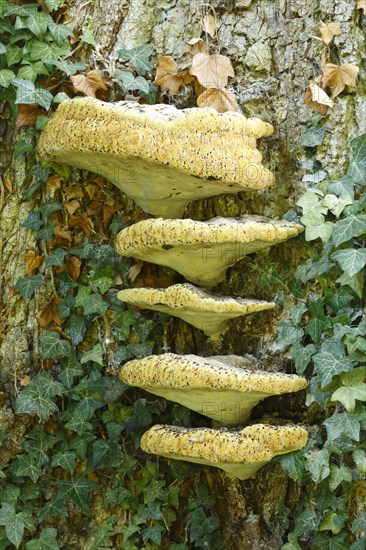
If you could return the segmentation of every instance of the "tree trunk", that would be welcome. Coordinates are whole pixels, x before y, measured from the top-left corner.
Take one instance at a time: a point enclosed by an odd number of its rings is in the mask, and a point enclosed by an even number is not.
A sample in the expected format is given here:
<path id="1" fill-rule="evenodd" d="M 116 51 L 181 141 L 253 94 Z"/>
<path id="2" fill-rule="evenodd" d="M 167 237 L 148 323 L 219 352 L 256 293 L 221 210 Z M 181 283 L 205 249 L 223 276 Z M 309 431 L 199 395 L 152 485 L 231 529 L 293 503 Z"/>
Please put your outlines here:
<path id="1" fill-rule="evenodd" d="M 360 64 L 364 49 L 360 15 L 352 0 L 311 0 L 307 3 L 300 0 L 211 0 L 217 16 L 217 38 L 213 45 L 230 58 L 236 72 L 230 83 L 245 116 L 255 116 L 272 123 L 275 129 L 274 135 L 259 142 L 264 164 L 276 174 L 276 185 L 270 190 L 214 198 L 190 204 L 184 216 L 205 221 L 215 216 L 236 216 L 248 213 L 279 218 L 294 205 L 302 187 L 304 153 L 300 143 L 300 127 L 307 124 L 315 113 L 305 106 L 303 99 L 309 81 L 319 75 L 320 56 L 323 46 L 316 38 L 320 22 L 339 21 L 344 33 L 336 38 L 336 57 L 331 62 Z M 1 230 L 2 235 L 1 280 L 3 292 L 3 338 L 0 350 L 2 368 L 0 372 L 4 404 L 0 414 L 0 427 L 13 433 L 4 446 L 4 460 L 11 459 L 21 448 L 22 438 L 27 427 L 25 418 L 15 416 L 11 404 L 25 375 L 38 370 L 38 330 L 35 320 L 38 309 L 36 300 L 25 301 L 12 291 L 16 280 L 25 273 L 21 257 L 35 244 L 33 232 L 20 228 L 27 215 L 27 205 L 21 197 L 27 170 L 22 157 L 14 162 L 7 152 L 20 135 L 12 132 L 10 120 L 2 163 L 4 171 L 1 200 L 2 213 Z M 226 281 L 217 287 L 217 291 L 226 295 L 272 300 L 275 292 L 278 306 L 274 311 L 235 321 L 219 342 L 214 342 L 183 322 L 171 318 L 167 325 L 167 344 L 171 352 L 202 355 L 251 353 L 262 361 L 265 370 L 291 373 L 292 365 L 275 346 L 278 325 L 292 305 L 288 288 L 281 283 L 281 270 L 292 272 L 307 256 L 307 244 L 297 239 L 278 246 L 253 258 L 246 258 L 229 270 Z M 75 0 L 67 15 L 67 23 L 73 30 L 88 25 L 95 37 L 100 56 L 89 55 L 91 67 L 106 68 L 119 50 L 151 43 L 155 46 L 154 59 L 161 55 L 170 55 L 178 62 L 189 49 L 188 41 L 201 35 L 201 18 L 206 5 L 188 0 L 161 1 L 147 0 L 100 0 L 96 2 Z M 286 526 L 273 520 L 281 505 L 292 508 L 301 500 L 301 488 L 286 476 L 279 464 L 272 463 L 260 471 L 255 478 L 244 482 L 232 479 L 217 469 L 201 468 L 201 480 L 216 499 L 215 511 L 221 522 L 225 550 L 278 550 L 286 540 L 284 534 Z M 318 150 L 318 158 L 330 177 L 344 174 L 347 167 L 350 139 L 360 134 L 366 125 L 366 111 L 360 89 L 360 94 L 342 94 L 329 118 L 327 135 Z M 309 422 L 304 406 L 304 394 L 267 400 L 254 411 L 253 419 L 279 417 L 288 422 Z M 183 91 L 170 98 L 170 102 L 182 108 L 195 106 L 193 94 Z M 84 548 L 81 538 L 75 543 L 65 534 L 66 548 Z M 184 532 L 188 515 L 183 513 L 178 531 Z M 11 118 L 5 106 L 1 116 L 4 120 Z M 90 525 L 95 521 L 93 508 L 90 514 Z M 11 193 L 6 185 L 6 177 L 12 186 Z M 167 538 L 161 547 L 168 548 Z"/>

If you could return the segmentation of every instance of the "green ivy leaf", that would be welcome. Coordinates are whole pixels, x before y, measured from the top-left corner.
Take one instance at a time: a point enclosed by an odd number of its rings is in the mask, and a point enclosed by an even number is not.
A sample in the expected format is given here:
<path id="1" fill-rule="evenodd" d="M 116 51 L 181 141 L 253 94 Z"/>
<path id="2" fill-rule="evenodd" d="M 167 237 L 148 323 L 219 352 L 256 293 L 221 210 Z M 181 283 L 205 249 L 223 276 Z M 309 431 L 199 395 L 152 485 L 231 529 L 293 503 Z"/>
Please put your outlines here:
<path id="1" fill-rule="evenodd" d="M 68 37 L 72 35 L 72 30 L 65 26 L 66 25 L 57 24 L 52 21 L 48 25 L 49 30 L 53 39 L 58 45 L 62 45 L 67 41 Z"/>
<path id="2" fill-rule="evenodd" d="M 7 69 L 1 69 L 0 72 L 0 86 L 7 88 L 15 77 L 15 73 L 11 70 Z"/>
<path id="3" fill-rule="evenodd" d="M 306 470 L 310 472 L 312 478 L 315 483 L 320 483 L 324 479 L 328 477 L 330 472 L 329 461 L 330 457 L 329 452 L 326 448 L 324 448 L 318 451 L 308 451 L 306 455 Z"/>
<path id="4" fill-rule="evenodd" d="M 92 314 L 99 314 L 103 315 L 107 311 L 108 307 L 107 303 L 103 301 L 102 297 L 99 293 L 91 294 L 91 289 L 87 287 L 83 286 L 79 286 L 79 290 L 76 299 L 76 307 L 82 307 L 85 315 Z"/>
<path id="5" fill-rule="evenodd" d="M 335 464 L 331 464 L 330 467 L 329 483 L 329 487 L 331 491 L 335 491 L 338 487 L 343 481 L 352 482 L 352 474 L 351 470 L 347 466 L 343 466 L 339 467 Z"/>
<path id="6" fill-rule="evenodd" d="M 349 549 L 350 550 L 365 550 L 366 546 L 366 536 L 365 538 L 364 536 L 352 543 Z"/>
<path id="7" fill-rule="evenodd" d="M 131 72 L 125 71 L 116 71 L 113 75 L 113 79 L 120 83 L 124 91 L 126 92 L 130 90 L 139 90 L 145 93 L 149 93 L 149 83 L 143 77 L 139 76 L 135 77 Z"/>
<path id="8" fill-rule="evenodd" d="M 302 375 L 305 371 L 307 367 L 310 363 L 312 356 L 316 353 L 317 349 L 313 344 L 309 344 L 304 347 L 300 342 L 296 342 L 290 349 L 288 352 L 289 357 L 293 359 L 295 366 L 297 374 Z"/>
<path id="9" fill-rule="evenodd" d="M 96 437 L 92 434 L 84 434 L 81 436 L 77 436 L 72 440 L 70 444 L 70 448 L 74 449 L 77 455 L 80 460 L 85 460 L 88 447 L 88 444 L 96 439 Z"/>
<path id="10" fill-rule="evenodd" d="M 48 19 L 47 15 L 43 12 L 38 12 L 33 14 L 28 17 L 26 21 L 26 25 L 29 30 L 41 40 L 42 40 L 47 30 L 48 24 Z"/>
<path id="11" fill-rule="evenodd" d="M 98 484 L 94 482 L 89 480 L 82 475 L 70 480 L 65 479 L 65 480 L 56 481 L 56 485 L 59 487 L 59 491 L 58 496 L 63 499 L 71 500 L 76 506 L 80 507 L 83 511 L 87 511 L 89 507 L 88 504 L 89 496 L 89 492 L 97 488 Z"/>
<path id="12" fill-rule="evenodd" d="M 301 548 L 298 543 L 296 535 L 295 535 L 292 533 L 291 532 L 288 536 L 288 543 L 287 543 L 281 547 L 281 550 L 301 550 Z"/>
<path id="13" fill-rule="evenodd" d="M 36 238 L 37 240 L 41 240 L 45 243 L 48 243 L 51 239 L 52 238 L 55 226 L 54 224 L 50 224 L 36 232 Z"/>
<path id="14" fill-rule="evenodd" d="M 316 354 L 312 357 L 315 367 L 315 372 L 317 372 L 320 380 L 322 388 L 326 387 L 337 374 L 352 370 L 354 363 L 349 357 L 340 357 L 336 351 L 333 352 L 329 351 L 323 351 Z"/>
<path id="15" fill-rule="evenodd" d="M 308 309 L 312 316 L 308 322 L 305 328 L 306 333 L 310 335 L 314 342 L 318 342 L 323 332 L 324 331 L 332 326 L 331 320 L 325 315 L 324 310 L 324 298 L 320 298 L 314 301 L 309 300 L 307 303 Z"/>
<path id="16" fill-rule="evenodd" d="M 74 382 L 74 378 L 83 375 L 83 370 L 80 364 L 77 360 L 75 350 L 72 350 L 70 356 L 63 359 L 60 364 L 61 369 L 58 378 L 66 388 L 70 389 Z"/>
<path id="17" fill-rule="evenodd" d="M 23 155 L 34 151 L 34 146 L 30 143 L 24 140 L 19 140 L 21 141 L 16 142 L 14 148 L 14 158 L 18 158 Z"/>
<path id="18" fill-rule="evenodd" d="M 48 464 L 49 460 L 47 453 L 48 450 L 53 447 L 57 439 L 57 438 L 50 435 L 45 432 L 43 425 L 35 425 L 29 434 L 27 439 L 23 445 L 24 450 L 31 454 L 36 461 L 38 465 Z"/>
<path id="19" fill-rule="evenodd" d="M 15 290 L 21 294 L 25 300 L 28 300 L 33 294 L 41 285 L 45 284 L 45 278 L 39 275 L 30 276 L 18 279 L 15 285 Z"/>
<path id="20" fill-rule="evenodd" d="M 72 474 L 75 468 L 75 464 L 77 456 L 75 452 L 66 448 L 64 448 L 57 452 L 53 455 L 51 463 L 51 467 L 59 466 L 65 470 Z"/>
<path id="21" fill-rule="evenodd" d="M 58 407 L 52 400 L 55 396 L 64 394 L 64 387 L 59 382 L 55 381 L 49 372 L 41 372 L 34 377 L 33 379 L 18 396 L 16 402 L 16 413 L 36 413 L 43 422 L 52 413 L 58 411 Z"/>
<path id="22" fill-rule="evenodd" d="M 317 533 L 315 537 L 313 542 L 313 546 L 314 550 L 349 550 L 349 543 L 345 540 L 346 536 L 346 533 L 342 533 L 336 536 L 335 537 Z"/>
<path id="23" fill-rule="evenodd" d="M 54 251 L 50 252 L 46 258 L 45 264 L 45 268 L 49 268 L 55 266 L 57 266 L 62 267 L 64 264 L 64 260 L 65 256 L 68 252 L 58 247 Z"/>
<path id="24" fill-rule="evenodd" d="M 366 132 L 360 136 L 353 139 L 351 142 L 352 160 L 348 172 L 348 174 L 357 184 L 364 185 L 366 184 Z"/>
<path id="25" fill-rule="evenodd" d="M 92 349 L 84 353 L 81 359 L 81 364 L 83 364 L 89 361 L 92 361 L 102 366 L 104 365 L 104 361 L 103 357 L 105 353 L 103 348 L 101 344 L 96 344 Z"/>
<path id="26" fill-rule="evenodd" d="M 51 516 L 57 516 L 55 517 L 64 516 L 68 514 L 67 510 L 62 501 L 59 497 L 53 497 L 47 504 L 42 507 L 39 513 L 39 522 L 42 523 L 46 519 Z"/>
<path id="27" fill-rule="evenodd" d="M 351 277 L 346 273 L 343 273 L 341 276 L 336 279 L 336 282 L 343 286 L 348 285 L 356 294 L 360 299 L 362 298 L 363 284 L 363 273 L 358 273 L 355 275 Z"/>
<path id="28" fill-rule="evenodd" d="M 91 31 L 88 29 L 84 27 L 83 26 L 81 37 L 80 35 L 80 39 L 81 41 L 94 46 L 96 45 L 95 39 Z"/>
<path id="29" fill-rule="evenodd" d="M 57 332 L 47 331 L 43 331 L 40 336 L 41 351 L 41 355 L 43 359 L 44 359 L 62 356 L 69 356 L 71 352 L 71 347 L 70 343 L 66 340 L 61 339 Z"/>
<path id="30" fill-rule="evenodd" d="M 304 330 L 296 325 L 293 321 L 285 320 L 280 324 L 279 329 L 279 333 L 275 345 L 276 350 L 284 351 L 291 345 L 300 340 L 304 334 Z"/>
<path id="31" fill-rule="evenodd" d="M 351 414 L 349 413 L 344 412 L 340 413 L 337 413 L 333 415 L 324 422 L 327 430 L 328 440 L 333 441 L 341 437 L 347 437 L 355 441 L 359 441 L 360 435 L 360 423 L 356 415 Z"/>
<path id="32" fill-rule="evenodd" d="M 62 210 L 62 204 L 58 201 L 54 201 L 50 202 L 47 202 L 41 205 L 39 209 L 44 220 L 45 221 L 47 221 L 49 216 L 54 212 Z"/>
<path id="33" fill-rule="evenodd" d="M 91 423 L 87 421 L 89 415 L 85 411 L 79 410 L 75 410 L 72 414 L 71 420 L 65 424 L 65 428 L 75 431 L 80 437 L 86 432 L 92 431 L 93 427 Z"/>
<path id="34" fill-rule="evenodd" d="M 15 545 L 18 549 L 23 538 L 25 528 L 32 530 L 34 529 L 34 523 L 31 514 L 28 512 L 22 512 L 16 513 L 14 507 L 6 503 L 4 503 L 0 509 L 0 525 L 5 526 L 6 535 L 11 543 Z"/>
<path id="35" fill-rule="evenodd" d="M 65 330 L 65 332 L 70 338 L 73 345 L 76 346 L 81 342 L 82 342 L 87 328 L 85 319 L 83 316 L 76 314 L 71 314 L 68 326 Z M 83 363 L 83 361 L 80 362 Z"/>
<path id="36" fill-rule="evenodd" d="M 366 262 L 366 248 L 353 249 L 355 248 L 347 248 L 342 250 L 339 250 L 332 254 L 332 259 L 336 260 L 344 271 L 351 277 L 355 275 L 365 266 Z"/>
<path id="37" fill-rule="evenodd" d="M 359 532 L 366 531 L 366 512 L 364 512 L 361 516 L 357 517 L 352 523 L 352 531 L 355 533 Z"/>
<path id="38" fill-rule="evenodd" d="M 142 532 L 143 540 L 145 542 L 150 541 L 156 544 L 160 545 L 161 543 L 161 534 L 165 529 L 166 528 L 162 525 L 160 524 L 156 524 L 149 527 L 144 528 Z"/>
<path id="39" fill-rule="evenodd" d="M 26 454 L 28 455 L 18 455 L 13 463 L 14 473 L 18 476 L 23 476 L 30 477 L 35 484 L 38 479 L 42 473 L 41 469 L 36 463 L 32 455 Z"/>
<path id="40" fill-rule="evenodd" d="M 25 550 L 60 550 L 57 541 L 57 530 L 54 528 L 46 528 L 42 530 L 42 531 L 39 539 L 34 539 L 26 543 Z"/>
<path id="41" fill-rule="evenodd" d="M 335 245 L 338 246 L 343 243 L 349 241 L 352 237 L 357 237 L 365 233 L 366 233 L 366 214 L 362 214 L 358 215 L 351 215 L 341 220 L 337 221 L 334 225 L 334 229 L 332 239 Z"/>
<path id="42" fill-rule="evenodd" d="M 117 521 L 118 517 L 117 515 L 113 515 L 98 525 L 98 529 L 92 533 L 93 543 L 89 550 L 98 550 L 102 547 L 110 547 L 110 539 L 114 534 L 114 526 Z"/>
<path id="43" fill-rule="evenodd" d="M 146 72 L 151 71 L 152 65 L 149 60 L 154 50 L 154 46 L 151 44 L 147 44 L 127 50 L 125 49 L 118 51 L 119 57 L 123 60 L 129 61 L 129 62 L 138 72 L 143 74 Z"/>

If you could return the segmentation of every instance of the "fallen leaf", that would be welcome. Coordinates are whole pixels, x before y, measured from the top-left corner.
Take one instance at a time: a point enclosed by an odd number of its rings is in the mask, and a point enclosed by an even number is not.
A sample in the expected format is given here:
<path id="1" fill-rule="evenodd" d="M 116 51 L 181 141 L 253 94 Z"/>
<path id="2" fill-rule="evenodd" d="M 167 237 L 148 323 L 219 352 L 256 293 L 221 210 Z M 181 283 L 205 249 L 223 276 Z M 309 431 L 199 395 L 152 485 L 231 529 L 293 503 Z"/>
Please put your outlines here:
<path id="1" fill-rule="evenodd" d="M 235 94 L 224 89 L 209 88 L 202 93 L 197 99 L 197 104 L 199 108 L 208 107 L 215 109 L 218 112 L 222 113 L 228 111 L 238 111 L 238 106 Z"/>
<path id="2" fill-rule="evenodd" d="M 63 205 L 67 211 L 70 215 L 74 214 L 75 211 L 80 207 L 80 203 L 76 200 L 70 200 L 72 201 L 64 202 Z"/>
<path id="3" fill-rule="evenodd" d="M 229 58 L 220 54 L 214 54 L 212 55 L 204 53 L 199 53 L 193 57 L 192 66 L 190 70 L 190 74 L 196 76 L 201 85 L 207 88 L 219 88 L 227 85 L 228 79 L 229 76 L 234 77 L 234 71 L 231 62 Z"/>
<path id="4" fill-rule="evenodd" d="M 113 217 L 115 213 L 120 211 L 122 207 L 121 203 L 112 198 L 110 198 L 106 200 L 102 210 L 102 225 L 105 232 L 108 228 Z"/>
<path id="5" fill-rule="evenodd" d="M 341 35 L 342 33 L 341 27 L 339 22 L 332 22 L 328 24 L 321 22 L 319 28 L 320 32 L 322 36 L 322 40 L 327 47 L 331 42 L 333 40 L 334 36 Z"/>
<path id="6" fill-rule="evenodd" d="M 140 261 L 139 262 L 130 267 L 128 271 L 128 279 L 133 283 L 141 272 L 143 266 L 143 262 L 141 261 Z"/>
<path id="7" fill-rule="evenodd" d="M 86 185 L 85 184 L 85 189 L 88 195 L 90 200 L 92 200 L 94 197 L 97 191 L 97 189 L 96 185 L 90 183 Z"/>
<path id="8" fill-rule="evenodd" d="M 366 13 L 366 0 L 357 0 L 357 9 L 362 9 L 364 13 L 365 15 Z"/>
<path id="9" fill-rule="evenodd" d="M 18 104 L 19 111 L 18 116 L 16 120 L 16 128 L 19 129 L 23 127 L 35 126 L 37 118 L 40 115 L 45 114 L 45 111 L 41 109 L 37 104 Z"/>
<path id="10" fill-rule="evenodd" d="M 93 69 L 85 75 L 81 74 L 70 76 L 70 81 L 72 82 L 75 93 L 80 92 L 89 97 L 96 98 L 96 93 L 98 90 L 102 90 L 106 91 L 107 89 L 105 82 L 105 78 L 97 69 Z"/>
<path id="11" fill-rule="evenodd" d="M 13 191 L 13 186 L 11 180 L 9 176 L 5 176 L 3 183 L 6 190 L 10 193 L 14 192 Z"/>
<path id="12" fill-rule="evenodd" d="M 20 381 L 20 385 L 24 387 L 28 385 L 32 380 L 32 379 L 29 375 L 25 375 Z"/>
<path id="13" fill-rule="evenodd" d="M 324 115 L 327 113 L 328 107 L 333 108 L 334 103 L 330 97 L 325 93 L 323 89 L 319 87 L 315 81 L 309 81 L 309 90 L 305 93 L 304 103 L 309 107 Z"/>
<path id="14" fill-rule="evenodd" d="M 39 255 L 34 251 L 28 251 L 22 258 L 26 263 L 26 275 L 31 275 L 33 271 L 34 271 L 41 265 L 43 261 L 43 257 Z"/>
<path id="15" fill-rule="evenodd" d="M 94 225 L 91 219 L 85 211 L 84 213 L 79 216 L 71 216 L 69 220 L 69 225 L 71 228 L 78 227 L 83 230 L 83 231 L 88 237 L 92 234 L 94 227 Z"/>
<path id="16" fill-rule="evenodd" d="M 191 47 L 190 55 L 194 56 L 199 53 L 206 53 L 208 49 L 206 42 L 205 42 L 200 38 L 195 38 L 191 40 L 188 43 Z"/>
<path id="17" fill-rule="evenodd" d="M 212 37 L 214 37 L 216 33 L 216 20 L 213 14 L 209 13 L 209 15 L 208 13 L 204 19 L 203 18 L 202 25 L 203 31 L 207 33 Z"/>
<path id="18" fill-rule="evenodd" d="M 70 200 L 76 198 L 83 198 L 83 193 L 80 187 L 76 186 L 68 186 L 63 188 L 63 192 L 64 192 L 67 198 L 67 200 Z"/>
<path id="19" fill-rule="evenodd" d="M 54 229 L 54 236 L 58 237 L 67 241 L 68 242 L 72 242 L 72 236 L 70 231 L 66 229 L 66 227 L 59 225 L 57 225 Z"/>
<path id="20" fill-rule="evenodd" d="M 95 216 L 99 219 L 101 219 L 103 205 L 101 202 L 94 200 L 88 205 L 87 212 L 88 213 L 86 214 Z"/>
<path id="21" fill-rule="evenodd" d="M 156 76 L 153 84 L 158 86 L 165 90 L 169 91 L 173 94 L 177 93 L 179 89 L 183 84 L 187 84 L 191 82 L 194 78 L 186 71 L 178 72 L 178 66 L 174 59 L 170 56 L 160 56 L 158 60 L 158 64 L 157 69 Z"/>
<path id="22" fill-rule="evenodd" d="M 48 178 L 46 183 L 47 187 L 51 188 L 56 190 L 61 188 L 61 179 L 62 179 L 58 174 L 54 174 Z"/>
<path id="23" fill-rule="evenodd" d="M 343 92 L 346 86 L 355 87 L 357 75 L 360 67 L 347 63 L 340 66 L 333 64 L 326 64 L 322 69 L 323 74 L 322 83 L 323 88 L 330 88 L 332 92 L 331 98 L 333 99 Z"/>
<path id="24" fill-rule="evenodd" d="M 61 326 L 62 322 L 58 311 L 57 304 L 63 300 L 61 298 L 55 297 L 50 302 L 45 305 L 40 314 L 38 318 L 38 323 L 40 328 L 44 328 L 52 324 L 53 322 L 59 326 Z"/>
<path id="25" fill-rule="evenodd" d="M 82 261 L 80 259 L 75 256 L 71 256 L 71 257 L 65 260 L 64 264 L 66 271 L 71 278 L 75 281 L 79 278 L 80 274 Z"/>

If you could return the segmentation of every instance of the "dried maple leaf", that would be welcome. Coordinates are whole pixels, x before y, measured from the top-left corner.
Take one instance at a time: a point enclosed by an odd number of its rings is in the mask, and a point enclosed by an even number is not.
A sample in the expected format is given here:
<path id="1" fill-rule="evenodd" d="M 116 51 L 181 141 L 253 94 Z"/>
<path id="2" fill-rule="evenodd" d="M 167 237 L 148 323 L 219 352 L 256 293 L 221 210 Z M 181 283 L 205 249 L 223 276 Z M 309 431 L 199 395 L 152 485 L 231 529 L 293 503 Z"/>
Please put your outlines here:
<path id="1" fill-rule="evenodd" d="M 365 15 L 366 13 L 366 0 L 357 0 L 357 9 L 362 9 L 364 13 Z"/>
<path id="2" fill-rule="evenodd" d="M 85 211 L 84 213 L 79 216 L 71 216 L 69 220 L 69 226 L 73 228 L 74 227 L 78 227 L 83 230 L 83 231 L 88 237 L 92 234 L 94 227 L 94 225 L 91 219 Z"/>
<path id="3" fill-rule="evenodd" d="M 160 56 L 158 60 L 158 64 L 157 69 L 156 76 L 153 84 L 158 86 L 165 90 L 167 90 L 173 94 L 177 93 L 179 89 L 183 84 L 187 84 L 191 82 L 194 78 L 186 71 L 178 72 L 178 66 L 174 59 L 170 56 Z"/>
<path id="4" fill-rule="evenodd" d="M 323 89 L 319 87 L 315 81 L 309 81 L 309 90 L 305 93 L 304 103 L 309 107 L 324 115 L 327 113 L 328 107 L 333 108 L 334 104 L 331 98 L 327 95 Z"/>
<path id="5" fill-rule="evenodd" d="M 81 74 L 70 76 L 70 81 L 72 82 L 75 93 L 80 92 L 87 96 L 91 97 L 96 98 L 96 93 L 98 90 L 102 90 L 106 91 L 107 89 L 105 82 L 106 78 L 97 70 L 93 69 L 85 75 Z"/>
<path id="6" fill-rule="evenodd" d="M 322 40 L 327 47 L 331 42 L 335 36 L 342 34 L 342 32 L 341 27 L 339 22 L 332 22 L 328 24 L 321 22 L 319 28 L 320 32 L 322 36 Z"/>
<path id="7" fill-rule="evenodd" d="M 35 126 L 37 118 L 40 115 L 45 114 L 45 111 L 41 109 L 37 104 L 18 104 L 19 111 L 18 116 L 16 120 L 16 127 L 17 129 L 30 126 Z"/>
<path id="8" fill-rule="evenodd" d="M 80 207 L 80 203 L 76 200 L 70 200 L 72 201 L 64 202 L 63 205 L 67 211 L 70 215 L 74 214 L 75 211 Z"/>
<path id="9" fill-rule="evenodd" d="M 78 258 L 76 256 L 72 256 L 66 260 L 65 259 L 64 264 L 66 271 L 71 278 L 75 281 L 79 278 L 80 274 L 82 261 Z"/>
<path id="10" fill-rule="evenodd" d="M 207 33 L 212 37 L 214 37 L 216 33 L 216 20 L 213 14 L 210 13 L 206 15 L 206 16 L 202 21 L 202 25 L 203 31 Z"/>
<path id="11" fill-rule="evenodd" d="M 199 82 L 206 88 L 219 88 L 227 85 L 228 79 L 229 76 L 234 77 L 234 71 L 231 62 L 229 58 L 220 54 L 214 54 L 212 55 L 204 53 L 199 53 L 193 57 L 192 66 L 190 70 L 190 74 L 196 76 Z"/>
<path id="12" fill-rule="evenodd" d="M 207 53 L 208 48 L 206 42 L 205 42 L 200 38 L 195 38 L 191 40 L 188 43 L 191 47 L 190 55 L 194 56 L 199 53 Z"/>
<path id="13" fill-rule="evenodd" d="M 228 111 L 238 111 L 238 106 L 235 94 L 224 89 L 209 88 L 202 93 L 197 99 L 197 104 L 199 108 L 208 107 L 212 108 L 221 113 Z"/>
<path id="14" fill-rule="evenodd" d="M 43 261 L 43 257 L 39 255 L 34 251 L 28 251 L 22 258 L 26 263 L 26 275 L 31 275 L 33 271 L 34 271 L 41 265 Z"/>
<path id="15" fill-rule="evenodd" d="M 40 314 L 38 318 L 38 323 L 41 329 L 42 328 L 46 327 L 54 323 L 61 327 L 62 322 L 57 308 L 57 304 L 63 300 L 61 298 L 55 297 L 49 303 L 45 305 Z"/>
<path id="16" fill-rule="evenodd" d="M 326 64 L 322 69 L 323 74 L 322 83 L 323 88 L 330 88 L 332 92 L 331 98 L 333 99 L 339 95 L 345 88 L 347 86 L 355 87 L 357 75 L 360 67 L 347 63 L 340 66 L 333 64 Z"/>

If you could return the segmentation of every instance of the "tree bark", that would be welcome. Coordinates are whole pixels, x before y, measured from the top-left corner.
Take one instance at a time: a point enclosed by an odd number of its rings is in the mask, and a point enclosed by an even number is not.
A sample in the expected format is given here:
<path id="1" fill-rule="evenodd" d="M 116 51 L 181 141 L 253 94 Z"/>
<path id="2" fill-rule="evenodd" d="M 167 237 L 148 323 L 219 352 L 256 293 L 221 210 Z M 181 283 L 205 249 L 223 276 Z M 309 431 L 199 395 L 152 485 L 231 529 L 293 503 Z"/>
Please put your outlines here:
<path id="1" fill-rule="evenodd" d="M 302 101 L 309 81 L 320 74 L 321 43 L 316 38 L 320 22 L 339 21 L 344 32 L 337 37 L 334 63 L 352 63 L 360 66 L 365 50 L 360 12 L 352 0 L 286 0 L 211 0 L 217 15 L 217 41 L 212 43 L 232 61 L 236 75 L 230 84 L 245 115 L 259 117 L 273 124 L 276 133 L 260 142 L 264 165 L 276 173 L 276 185 L 269 191 L 219 197 L 197 202 L 188 207 L 186 216 L 205 221 L 215 216 L 238 216 L 246 213 L 280 217 L 295 204 L 303 186 L 301 161 L 305 158 L 300 142 L 300 125 L 306 125 L 314 114 Z M 1 230 L 3 237 L 1 249 L 1 281 L 3 293 L 3 338 L 0 349 L 1 364 L 0 379 L 6 402 L 0 413 L 0 426 L 13 434 L 6 442 L 4 458 L 8 460 L 20 451 L 26 421 L 15 416 L 11 405 L 23 375 L 37 371 L 38 330 L 35 321 L 38 306 L 35 300 L 26 302 L 11 291 L 16 280 L 25 274 L 21 256 L 35 244 L 33 233 L 20 227 L 28 214 L 21 192 L 27 177 L 27 167 L 21 158 L 14 162 L 8 153 L 19 134 L 13 133 L 10 122 L 2 159 Z M 275 287 L 279 307 L 274 311 L 235 321 L 219 342 L 213 342 L 183 322 L 173 319 L 168 322 L 167 341 L 171 352 L 203 355 L 253 353 L 269 371 L 291 372 L 291 362 L 275 349 L 276 328 L 291 306 L 289 292 L 280 284 L 270 287 L 260 283 L 282 264 L 291 271 L 308 256 L 305 243 L 291 241 L 258 255 L 256 260 L 247 257 L 229 271 L 226 281 L 216 288 L 222 294 L 272 300 Z M 67 24 L 76 30 L 88 24 L 95 37 L 99 54 L 98 68 L 108 67 L 118 50 L 150 43 L 155 45 L 154 60 L 160 55 L 170 55 L 177 61 L 189 51 L 188 41 L 201 35 L 200 21 L 205 5 L 189 0 L 104 0 L 94 1 L 74 0 L 67 16 Z M 204 467 L 201 478 L 216 498 L 216 512 L 221 520 L 225 550 L 278 550 L 284 542 L 284 526 L 272 520 L 281 503 L 292 509 L 301 499 L 301 489 L 287 477 L 278 464 L 269 464 L 253 479 L 243 482 L 229 478 L 219 470 Z M 318 158 L 331 178 L 346 172 L 350 139 L 362 133 L 366 127 L 365 88 L 361 82 L 356 95 L 352 91 L 337 98 L 336 107 L 327 121 L 328 129 L 324 142 L 318 149 Z M 268 400 L 256 409 L 253 418 L 278 416 L 289 422 L 307 421 L 303 393 L 299 396 Z M 193 94 L 184 91 L 170 98 L 181 109 L 195 106 Z M 10 120 L 10 112 L 4 107 L 0 118 Z M 96 56 L 92 52 L 86 55 L 95 68 Z M 6 177 L 11 182 L 12 192 L 4 186 Z M 91 511 L 90 522 L 95 519 Z"/>

